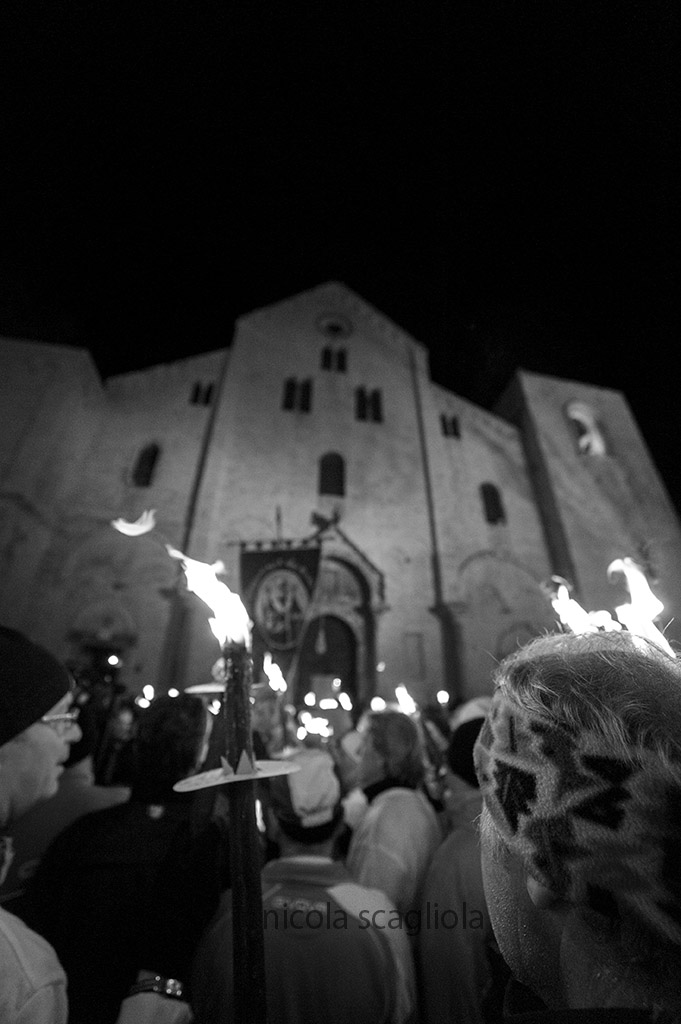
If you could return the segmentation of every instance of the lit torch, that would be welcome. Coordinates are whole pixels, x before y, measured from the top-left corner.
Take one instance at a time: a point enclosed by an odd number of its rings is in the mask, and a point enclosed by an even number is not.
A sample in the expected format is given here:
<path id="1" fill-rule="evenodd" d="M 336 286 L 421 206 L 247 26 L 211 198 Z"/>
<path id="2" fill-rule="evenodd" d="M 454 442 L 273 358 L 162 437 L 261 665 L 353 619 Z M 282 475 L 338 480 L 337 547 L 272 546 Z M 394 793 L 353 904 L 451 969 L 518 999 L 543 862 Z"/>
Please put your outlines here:
<path id="1" fill-rule="evenodd" d="M 616 607 L 615 611 L 621 623 L 630 631 L 651 641 L 671 655 L 676 655 L 664 635 L 655 624 L 654 620 L 658 618 L 664 609 L 663 603 L 652 593 L 645 575 L 639 565 L 630 556 L 612 561 L 607 570 L 609 579 L 616 573 L 622 573 L 625 577 L 630 596 L 630 603 Z"/>
<path id="2" fill-rule="evenodd" d="M 672 656 L 676 654 L 654 622 L 664 609 L 664 605 L 652 592 L 643 571 L 632 558 L 626 557 L 612 561 L 606 570 L 609 580 L 618 572 L 624 575 L 630 595 L 630 603 L 615 607 L 616 621 L 607 610 L 586 611 L 571 595 L 569 584 L 561 576 L 553 576 L 544 589 L 562 624 L 574 633 L 585 633 L 603 631 L 619 631 L 624 627 L 633 634 L 648 639 Z"/>
<path id="3" fill-rule="evenodd" d="M 221 563 L 210 565 L 188 558 L 175 549 L 167 547 L 171 557 L 181 560 L 185 571 L 188 589 L 204 601 L 213 612 L 210 626 L 220 645 L 224 668 L 224 697 L 223 710 L 226 733 L 226 757 L 223 761 L 223 771 L 240 783 L 229 787 L 230 840 L 233 928 L 234 1020 L 265 1023 L 267 1017 L 260 871 L 261 853 L 255 814 L 255 767 L 250 718 L 250 690 L 252 671 L 250 652 L 250 620 L 240 598 L 216 578 L 216 572 L 225 570 Z"/>
<path id="4" fill-rule="evenodd" d="M 257 779 L 288 773 L 297 769 L 291 762 L 254 761 L 250 715 L 250 687 L 252 675 L 250 621 L 247 611 L 239 597 L 217 578 L 217 572 L 225 572 L 221 561 L 210 565 L 190 558 L 166 543 L 167 554 L 183 563 L 188 589 L 207 604 L 213 613 L 209 626 L 221 646 L 220 670 L 224 678 L 223 710 L 226 729 L 226 752 L 220 768 L 192 776 L 177 783 L 174 788 L 179 791 L 190 791 L 227 783 L 239 783 L 229 786 L 230 838 L 230 861 L 233 913 L 233 934 L 234 1020 L 262 1024 L 267 1020 L 261 882 L 261 853 L 255 814 L 255 783 Z M 131 524 L 119 519 L 112 524 L 118 531 L 129 536 L 138 536 L 151 532 L 155 526 L 152 513 Z"/>

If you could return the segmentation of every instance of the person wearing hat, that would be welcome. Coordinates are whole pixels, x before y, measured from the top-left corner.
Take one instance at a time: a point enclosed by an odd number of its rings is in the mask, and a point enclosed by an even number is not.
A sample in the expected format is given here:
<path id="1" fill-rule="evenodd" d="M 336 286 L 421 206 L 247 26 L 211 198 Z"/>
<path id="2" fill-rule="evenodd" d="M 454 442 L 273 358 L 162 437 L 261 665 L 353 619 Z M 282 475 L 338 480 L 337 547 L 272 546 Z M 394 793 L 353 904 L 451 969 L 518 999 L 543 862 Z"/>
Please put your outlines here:
<path id="1" fill-rule="evenodd" d="M 681 663 L 649 641 L 624 631 L 546 636 L 535 640 L 503 661 L 497 669 L 492 707 L 475 745 L 475 763 L 484 805 L 481 820 L 482 867 L 487 902 L 499 946 L 513 976 L 503 996 L 504 1021 L 606 1024 L 681 1021 Z"/>
<path id="2" fill-rule="evenodd" d="M 160 936 L 155 935 L 153 912 L 157 880 L 178 833 L 188 822 L 192 808 L 192 794 L 175 792 L 174 784 L 197 771 L 206 755 L 213 719 L 198 696 L 186 694 L 173 698 L 165 694 L 157 696 L 143 711 L 136 740 L 136 770 L 129 801 L 81 816 L 55 838 L 27 888 L 23 909 L 27 920 L 52 943 L 69 977 L 70 1024 L 114 1024 L 122 1002 Z"/>
<path id="3" fill-rule="evenodd" d="M 78 741 L 81 734 L 76 721 L 77 712 L 72 710 L 71 679 L 66 669 L 52 655 L 17 631 L 0 626 L 0 884 L 8 870 L 12 855 L 11 835 L 4 834 L 35 805 L 55 794 L 71 744 Z M 0 1020 L 5 1024 L 66 1024 L 68 1013 L 65 974 L 52 947 L 14 915 L 0 907 Z"/>
<path id="4" fill-rule="evenodd" d="M 333 840 L 342 820 L 341 788 L 331 756 L 322 749 L 304 748 L 289 755 L 299 770 L 271 779 L 270 827 L 280 847 L 280 858 L 267 863 L 262 871 L 264 933 L 268 1024 L 298 1024 L 302 1021 L 323 1021 L 328 1024 L 402 1024 L 413 1019 L 415 1004 L 413 966 L 406 927 L 394 905 L 380 891 L 355 884 L 342 862 L 332 860 Z M 232 945 L 231 892 L 225 892 L 218 914 L 203 936 L 194 961 L 191 990 L 196 1024 L 211 1024 L 232 1019 Z"/>
<path id="5" fill-rule="evenodd" d="M 43 855 L 58 835 L 74 821 L 91 812 L 118 805 L 130 799 L 130 788 L 122 786 L 102 786 L 95 783 L 93 759 L 96 737 L 94 713 L 88 702 L 79 708 L 78 725 L 82 734 L 81 739 L 72 745 L 55 795 L 35 805 L 12 827 L 14 857 L 4 882 L 0 889 L 0 903 L 22 918 L 22 899 L 28 882 L 35 872 Z"/>

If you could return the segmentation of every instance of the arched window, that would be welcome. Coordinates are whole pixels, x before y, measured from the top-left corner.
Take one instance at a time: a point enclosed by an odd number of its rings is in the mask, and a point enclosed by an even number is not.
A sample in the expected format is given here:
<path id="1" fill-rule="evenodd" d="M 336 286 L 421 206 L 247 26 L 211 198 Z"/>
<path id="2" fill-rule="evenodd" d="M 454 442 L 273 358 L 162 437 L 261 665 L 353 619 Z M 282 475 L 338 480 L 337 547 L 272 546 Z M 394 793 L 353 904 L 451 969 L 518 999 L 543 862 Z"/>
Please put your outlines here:
<path id="1" fill-rule="evenodd" d="M 132 480 L 134 485 L 138 487 L 147 487 L 151 485 L 154 473 L 160 454 L 160 448 L 158 444 L 152 443 L 143 448 L 138 455 L 132 474 Z"/>
<path id="2" fill-rule="evenodd" d="M 495 525 L 506 522 L 506 514 L 504 508 L 500 490 L 492 483 L 486 482 L 480 485 L 480 492 L 486 521 L 491 525 Z"/>
<path id="3" fill-rule="evenodd" d="M 345 496 L 345 466 L 343 457 L 339 454 L 334 452 L 330 452 L 323 455 L 319 462 L 319 495 Z"/>
<path id="4" fill-rule="evenodd" d="M 565 414 L 570 424 L 576 440 L 577 448 L 580 454 L 603 456 L 607 454 L 607 444 L 596 414 L 592 407 L 586 403 L 578 400 L 572 400 L 565 405 Z"/>

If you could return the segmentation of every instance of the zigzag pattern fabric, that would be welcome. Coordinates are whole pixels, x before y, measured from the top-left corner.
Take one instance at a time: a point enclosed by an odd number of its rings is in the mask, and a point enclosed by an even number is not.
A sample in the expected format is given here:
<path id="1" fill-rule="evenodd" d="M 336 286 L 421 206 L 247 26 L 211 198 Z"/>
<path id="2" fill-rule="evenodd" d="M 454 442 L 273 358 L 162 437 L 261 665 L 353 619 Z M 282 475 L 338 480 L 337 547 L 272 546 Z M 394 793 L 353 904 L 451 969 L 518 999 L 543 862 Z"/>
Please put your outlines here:
<path id="1" fill-rule="evenodd" d="M 586 907 L 610 918 L 634 915 L 648 928 L 672 943 L 681 945 L 681 766 L 672 777 L 668 764 L 663 769 L 655 756 L 633 751 L 628 759 L 613 755 L 603 736 L 587 730 L 573 732 L 517 705 L 499 689 L 475 747 L 476 770 L 486 806 L 504 842 L 535 878 L 574 905 Z"/>

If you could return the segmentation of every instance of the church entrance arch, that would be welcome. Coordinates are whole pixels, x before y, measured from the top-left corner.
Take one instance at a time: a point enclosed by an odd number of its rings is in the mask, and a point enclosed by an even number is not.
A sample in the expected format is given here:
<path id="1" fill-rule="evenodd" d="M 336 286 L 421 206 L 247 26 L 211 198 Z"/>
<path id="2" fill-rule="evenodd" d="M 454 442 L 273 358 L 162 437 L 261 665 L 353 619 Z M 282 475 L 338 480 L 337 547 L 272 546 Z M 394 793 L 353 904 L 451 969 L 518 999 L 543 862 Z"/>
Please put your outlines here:
<path id="1" fill-rule="evenodd" d="M 334 615 L 325 615 L 314 618 L 307 630 L 302 644 L 296 690 L 296 704 L 302 705 L 306 694 L 315 693 L 317 705 L 321 699 L 338 698 L 340 693 L 347 693 L 354 707 L 357 702 L 357 639 L 352 629 L 346 622 Z"/>
<path id="2" fill-rule="evenodd" d="M 306 628 L 301 641 L 295 675 L 294 701 L 298 708 L 305 707 L 304 700 L 306 694 L 315 693 L 316 700 L 337 698 L 340 693 L 348 694 L 354 711 L 365 703 L 374 692 L 373 666 L 375 662 L 374 617 L 371 605 L 369 584 L 360 569 L 341 558 L 323 556 Z"/>

